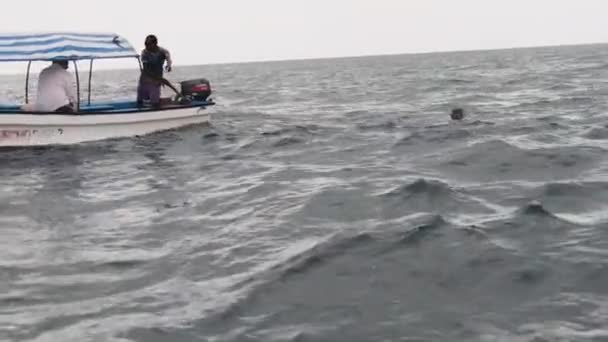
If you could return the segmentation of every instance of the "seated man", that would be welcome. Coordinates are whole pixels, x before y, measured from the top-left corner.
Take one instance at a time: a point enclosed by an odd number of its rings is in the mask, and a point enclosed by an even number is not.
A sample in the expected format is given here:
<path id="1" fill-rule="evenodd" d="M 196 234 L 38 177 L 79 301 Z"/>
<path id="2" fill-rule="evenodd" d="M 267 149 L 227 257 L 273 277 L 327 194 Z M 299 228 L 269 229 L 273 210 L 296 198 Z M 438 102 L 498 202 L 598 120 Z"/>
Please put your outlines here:
<path id="1" fill-rule="evenodd" d="M 145 49 L 141 52 L 142 70 L 139 81 L 137 95 L 137 104 L 142 107 L 144 100 L 149 100 L 151 105 L 155 107 L 160 106 L 161 86 L 168 83 L 163 77 L 163 67 L 166 61 L 166 68 L 167 72 L 171 72 L 172 62 L 169 51 L 159 46 L 157 38 L 153 35 L 148 35 L 145 41 Z"/>
<path id="2" fill-rule="evenodd" d="M 42 70 L 39 76 L 36 103 L 35 110 L 44 112 L 74 113 L 75 96 L 72 81 L 72 75 L 67 71 L 68 67 L 68 61 L 64 60 L 54 60 L 50 66 Z"/>

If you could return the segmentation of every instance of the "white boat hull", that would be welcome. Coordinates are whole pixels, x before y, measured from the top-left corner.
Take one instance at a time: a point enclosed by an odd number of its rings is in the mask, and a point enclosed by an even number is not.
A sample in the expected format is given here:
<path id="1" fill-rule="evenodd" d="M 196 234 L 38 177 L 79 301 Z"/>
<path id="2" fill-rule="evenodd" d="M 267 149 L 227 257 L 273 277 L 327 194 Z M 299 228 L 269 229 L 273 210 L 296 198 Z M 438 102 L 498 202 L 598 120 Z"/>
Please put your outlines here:
<path id="1" fill-rule="evenodd" d="M 140 136 L 156 132 L 197 124 L 209 122 L 210 116 L 203 107 L 189 107 L 169 110 L 148 111 L 131 113 L 110 113 L 75 115 L 59 115 L 53 114 L 43 115 L 18 113 L 10 114 L 0 114 L 0 147 L 34 146 L 49 145 L 62 145 L 118 138 Z"/>

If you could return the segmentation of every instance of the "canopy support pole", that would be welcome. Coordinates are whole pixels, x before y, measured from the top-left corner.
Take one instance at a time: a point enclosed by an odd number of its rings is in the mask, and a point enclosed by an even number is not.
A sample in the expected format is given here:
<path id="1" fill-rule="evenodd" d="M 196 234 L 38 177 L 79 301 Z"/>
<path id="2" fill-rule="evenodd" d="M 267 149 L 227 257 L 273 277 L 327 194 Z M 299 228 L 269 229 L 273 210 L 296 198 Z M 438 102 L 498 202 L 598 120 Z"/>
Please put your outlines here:
<path id="1" fill-rule="evenodd" d="M 77 96 L 77 100 L 76 111 L 77 113 L 80 109 L 80 89 L 79 74 L 78 70 L 77 61 L 75 60 L 73 60 L 75 71 L 76 78 Z"/>
<path id="2" fill-rule="evenodd" d="M 88 104 L 90 107 L 91 103 L 91 83 L 92 77 L 93 59 L 91 59 L 90 62 L 89 78 L 88 83 Z"/>
<path id="3" fill-rule="evenodd" d="M 29 78 L 31 65 L 32 61 L 29 61 L 28 63 L 26 76 L 25 89 L 25 103 L 28 104 L 29 102 L 28 97 L 29 99 Z"/>

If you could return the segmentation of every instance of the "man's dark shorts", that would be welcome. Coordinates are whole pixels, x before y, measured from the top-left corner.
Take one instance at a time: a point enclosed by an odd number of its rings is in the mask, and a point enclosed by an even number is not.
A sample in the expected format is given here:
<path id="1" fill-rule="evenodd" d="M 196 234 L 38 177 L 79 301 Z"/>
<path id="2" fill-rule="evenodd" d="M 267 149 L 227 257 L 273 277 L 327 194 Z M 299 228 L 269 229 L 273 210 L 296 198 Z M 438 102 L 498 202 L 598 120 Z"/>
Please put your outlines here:
<path id="1" fill-rule="evenodd" d="M 159 83 L 146 81 L 140 81 L 138 86 L 137 95 L 137 102 L 141 104 L 144 100 L 149 100 L 150 104 L 160 104 L 161 89 L 161 85 Z"/>

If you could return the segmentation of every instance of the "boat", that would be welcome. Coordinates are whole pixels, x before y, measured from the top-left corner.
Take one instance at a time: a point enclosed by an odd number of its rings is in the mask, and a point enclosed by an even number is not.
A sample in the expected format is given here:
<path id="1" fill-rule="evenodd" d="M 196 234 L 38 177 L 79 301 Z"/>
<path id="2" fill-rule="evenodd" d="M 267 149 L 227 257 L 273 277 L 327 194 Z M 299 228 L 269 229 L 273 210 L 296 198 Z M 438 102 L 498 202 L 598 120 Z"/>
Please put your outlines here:
<path id="1" fill-rule="evenodd" d="M 91 102 L 91 84 L 94 61 L 104 59 L 131 58 L 138 60 L 140 71 L 142 67 L 141 57 L 124 37 L 113 33 L 94 33 L 49 32 L 32 34 L 25 33 L 0 35 L 0 62 L 27 62 L 27 71 L 25 83 L 25 104 L 0 104 L 0 147 L 55 145 L 64 145 L 118 138 L 141 136 L 161 131 L 210 122 L 210 116 L 205 109 L 216 104 L 210 97 L 211 87 L 209 81 L 203 78 L 181 81 L 181 91 L 171 86 L 178 94 L 173 98 L 164 98 L 161 107 L 155 107 L 138 105 L 135 98 L 131 101 L 127 100 L 99 102 Z M 52 112 L 36 112 L 29 100 L 29 81 L 32 62 L 63 60 L 73 62 L 77 97 L 75 113 L 63 114 Z M 81 101 L 80 81 L 77 61 L 90 61 L 87 100 Z"/>

